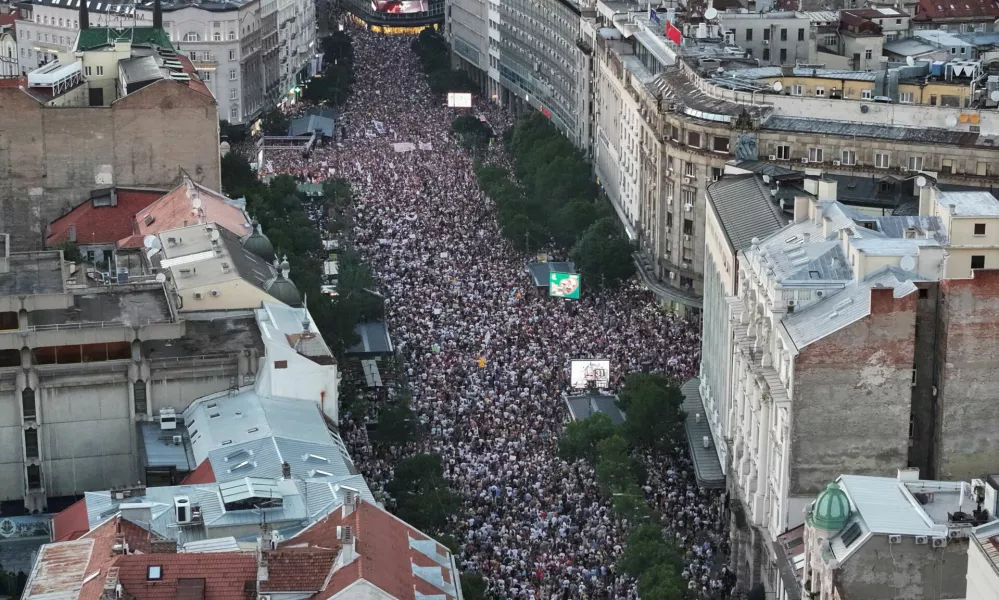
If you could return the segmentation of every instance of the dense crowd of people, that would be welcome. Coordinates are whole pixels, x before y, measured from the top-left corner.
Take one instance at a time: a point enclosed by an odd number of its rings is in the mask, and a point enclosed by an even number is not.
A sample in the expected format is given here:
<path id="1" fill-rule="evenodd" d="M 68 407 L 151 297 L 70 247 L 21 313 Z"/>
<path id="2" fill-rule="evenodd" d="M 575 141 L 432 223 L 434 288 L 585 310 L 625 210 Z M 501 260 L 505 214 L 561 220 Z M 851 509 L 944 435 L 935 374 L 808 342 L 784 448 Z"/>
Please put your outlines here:
<path id="1" fill-rule="evenodd" d="M 462 500 L 462 513 L 455 523 L 462 571 L 483 573 L 494 597 L 509 599 L 558 598 L 635 598 L 636 583 L 615 570 L 630 524 L 614 516 L 599 492 L 592 467 L 582 461 L 569 463 L 557 458 L 557 441 L 569 418 L 563 396 L 568 381 L 570 358 L 610 358 L 615 390 L 630 371 L 660 371 L 677 383 L 696 375 L 699 361 L 699 332 L 694 325 L 659 308 L 650 294 L 632 283 L 614 292 L 584 290 L 580 301 L 551 298 L 535 289 L 524 268 L 529 258 L 513 250 L 501 237 L 489 202 L 478 189 L 469 153 L 454 142 L 448 128 L 458 113 L 431 95 L 410 46 L 412 37 L 379 36 L 359 30 L 353 33 L 356 81 L 336 143 L 314 150 L 307 159 L 297 152 L 270 153 L 263 171 L 294 174 L 303 181 L 342 176 L 350 181 L 355 197 L 353 242 L 369 262 L 386 297 L 386 318 L 409 377 L 413 408 L 425 431 L 415 448 L 372 449 L 363 428 L 344 423 L 344 436 L 374 492 L 381 494 L 399 456 L 416 450 L 441 454 L 447 478 Z M 644 485 L 646 500 L 662 515 L 663 534 L 675 539 L 683 554 L 690 598 L 728 598 L 734 582 L 725 564 L 726 540 L 719 495 L 697 488 L 685 449 L 679 447 L 672 456 L 638 456 L 648 472 Z M 510 114 L 485 102 L 474 109 L 498 132 L 512 125 Z M 498 143 L 488 151 L 493 160 L 504 161 Z M 396 144 L 409 142 L 416 149 L 399 152 Z"/>

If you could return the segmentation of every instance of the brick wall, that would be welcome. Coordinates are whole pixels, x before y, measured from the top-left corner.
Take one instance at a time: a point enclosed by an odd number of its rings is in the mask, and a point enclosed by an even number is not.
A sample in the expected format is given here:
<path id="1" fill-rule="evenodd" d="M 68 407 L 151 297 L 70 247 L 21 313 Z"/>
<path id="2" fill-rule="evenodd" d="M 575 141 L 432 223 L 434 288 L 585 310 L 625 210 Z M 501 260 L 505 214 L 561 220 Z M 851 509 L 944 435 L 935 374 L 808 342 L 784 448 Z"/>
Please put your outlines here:
<path id="1" fill-rule="evenodd" d="M 871 314 L 807 347 L 796 357 L 793 387 L 794 412 L 791 430 L 790 494 L 816 494 L 841 473 L 888 475 L 907 464 L 908 440 L 917 294 L 898 299 L 893 298 L 891 289 L 873 289 L 871 293 Z"/>
<path id="2" fill-rule="evenodd" d="M 214 98 L 175 82 L 161 80 L 104 108 L 46 108 L 17 88 L 0 87 L 0 205 L 0 231 L 11 233 L 13 249 L 22 250 L 41 247 L 46 225 L 89 197 L 89 190 L 114 185 L 167 187 L 180 183 L 182 170 L 209 188 L 220 190 L 220 172 L 218 146 L 218 118 Z"/>
<path id="3" fill-rule="evenodd" d="M 940 283 L 943 298 L 940 309 L 939 370 L 937 408 L 937 476 L 941 479 L 964 479 L 995 471 L 999 463 L 999 344 L 999 270 L 975 270 L 973 278 L 948 280 Z"/>

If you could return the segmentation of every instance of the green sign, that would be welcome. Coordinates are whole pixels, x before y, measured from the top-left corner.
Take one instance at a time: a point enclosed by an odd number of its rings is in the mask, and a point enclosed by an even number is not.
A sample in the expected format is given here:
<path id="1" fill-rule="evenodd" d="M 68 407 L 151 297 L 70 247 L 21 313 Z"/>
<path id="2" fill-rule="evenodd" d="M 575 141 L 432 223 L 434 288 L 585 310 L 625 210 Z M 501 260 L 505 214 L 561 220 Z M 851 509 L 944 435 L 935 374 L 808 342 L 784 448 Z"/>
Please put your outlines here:
<path id="1" fill-rule="evenodd" d="M 580 275 L 575 273 L 568 273 L 550 272 L 549 287 L 550 296 L 574 299 L 579 299 L 580 295 Z"/>

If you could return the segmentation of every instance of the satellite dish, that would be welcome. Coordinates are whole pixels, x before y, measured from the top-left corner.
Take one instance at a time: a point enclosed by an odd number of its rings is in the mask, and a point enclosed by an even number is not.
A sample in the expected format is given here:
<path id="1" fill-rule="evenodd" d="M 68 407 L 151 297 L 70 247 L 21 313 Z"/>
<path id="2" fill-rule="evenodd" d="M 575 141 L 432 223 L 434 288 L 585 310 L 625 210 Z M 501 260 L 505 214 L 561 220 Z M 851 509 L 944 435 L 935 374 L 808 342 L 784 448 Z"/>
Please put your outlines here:
<path id="1" fill-rule="evenodd" d="M 143 242 L 144 247 L 148 249 L 153 249 L 157 250 L 162 248 L 161 243 L 158 237 L 154 235 L 145 235 Z"/>
<path id="2" fill-rule="evenodd" d="M 867 114 L 869 111 L 870 110 L 868 105 L 861 105 L 860 109 L 863 114 Z"/>
<path id="3" fill-rule="evenodd" d="M 713 7 L 708 7 L 705 11 L 704 15 L 705 19 L 710 20 L 717 18 L 718 10 Z"/>
<path id="4" fill-rule="evenodd" d="M 193 200 L 192 204 L 195 210 L 196 209 L 200 209 L 202 206 L 202 201 L 200 197 L 198 197 Z"/>
<path id="5" fill-rule="evenodd" d="M 916 179 L 916 185 L 919 187 L 925 187 L 927 183 L 926 177 L 922 176 L 918 176 Z"/>
<path id="6" fill-rule="evenodd" d="M 916 266 L 916 259 L 911 256 L 903 256 L 900 261 L 900 266 L 903 270 L 910 271 L 914 270 Z"/>
<path id="7" fill-rule="evenodd" d="M 212 242 L 218 241 L 220 237 L 220 232 L 216 229 L 212 229 L 210 235 Z"/>
<path id="8" fill-rule="evenodd" d="M 906 56 L 905 60 L 908 67 L 909 65 L 910 67 L 914 65 L 914 59 L 910 56 Z"/>
<path id="9" fill-rule="evenodd" d="M 166 278 L 166 274 L 161 272 L 162 273 L 157 273 L 155 279 L 158 283 L 162 283 L 166 282 L 167 276 Z"/>
<path id="10" fill-rule="evenodd" d="M 957 117 L 953 115 L 951 115 L 946 118 L 945 122 L 948 127 L 954 127 L 957 125 L 958 121 Z"/>
<path id="11" fill-rule="evenodd" d="M 779 93 L 783 88 L 783 84 L 779 81 L 777 81 L 773 83 L 772 88 L 774 92 L 778 92 Z"/>
<path id="12" fill-rule="evenodd" d="M 995 102 L 999 102 L 999 90 L 995 90 L 990 93 L 990 99 Z"/>

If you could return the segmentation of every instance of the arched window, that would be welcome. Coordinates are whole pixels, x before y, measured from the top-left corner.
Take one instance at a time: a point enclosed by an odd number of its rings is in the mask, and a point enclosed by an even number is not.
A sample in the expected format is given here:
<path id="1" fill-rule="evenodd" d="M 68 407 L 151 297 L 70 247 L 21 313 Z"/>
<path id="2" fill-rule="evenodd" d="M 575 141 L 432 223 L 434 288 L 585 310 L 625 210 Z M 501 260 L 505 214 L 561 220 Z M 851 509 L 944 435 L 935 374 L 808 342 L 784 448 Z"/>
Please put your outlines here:
<path id="1" fill-rule="evenodd" d="M 137 415 L 143 415 L 147 413 L 147 402 L 146 385 L 143 380 L 138 380 L 133 384 L 135 413 Z"/>
<path id="2" fill-rule="evenodd" d="M 63 27 L 64 26 L 64 22 L 63 18 L 59 18 L 59 27 Z"/>
<path id="3" fill-rule="evenodd" d="M 222 36 L 221 32 L 214 32 L 213 35 L 213 41 L 217 42 L 222 41 Z"/>
<path id="4" fill-rule="evenodd" d="M 229 31 L 228 34 L 228 40 L 235 40 L 236 38 L 236 33 L 233 31 Z"/>
<path id="5" fill-rule="evenodd" d="M 26 387 L 22 392 L 22 405 L 23 415 L 25 419 L 34 419 L 36 416 L 36 405 L 35 392 L 31 387 Z"/>
<path id="6" fill-rule="evenodd" d="M 184 42 L 196 42 L 200 41 L 200 35 L 195 32 L 188 32 L 184 37 Z"/>

